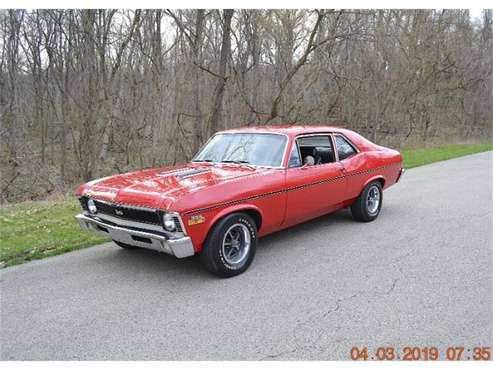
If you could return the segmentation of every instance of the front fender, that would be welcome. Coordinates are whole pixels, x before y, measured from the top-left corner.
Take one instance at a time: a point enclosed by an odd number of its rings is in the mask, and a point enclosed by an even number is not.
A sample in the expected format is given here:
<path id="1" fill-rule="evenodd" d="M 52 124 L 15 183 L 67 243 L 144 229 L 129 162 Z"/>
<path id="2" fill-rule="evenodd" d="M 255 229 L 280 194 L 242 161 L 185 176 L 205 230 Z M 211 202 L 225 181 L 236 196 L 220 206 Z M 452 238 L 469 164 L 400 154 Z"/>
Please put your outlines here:
<path id="1" fill-rule="evenodd" d="M 183 221 L 188 234 L 192 239 L 195 251 L 198 252 L 202 249 L 207 236 L 216 223 L 222 218 L 234 212 L 249 211 L 256 211 L 260 216 L 261 221 L 264 215 L 262 210 L 255 205 L 246 203 L 239 204 L 228 206 L 219 210 L 208 211 L 198 215 L 204 216 L 206 221 L 201 224 L 191 226 L 189 223 L 190 218 L 195 215 L 190 215 L 183 217 Z"/>
<path id="2" fill-rule="evenodd" d="M 252 204 L 247 204 L 241 203 L 243 204 L 239 204 L 225 208 L 220 211 L 212 218 L 211 223 L 211 227 L 219 220 L 225 216 L 232 213 L 237 212 L 248 210 L 252 210 L 257 212 L 260 216 L 261 219 L 263 219 L 263 213 L 260 208 Z"/>

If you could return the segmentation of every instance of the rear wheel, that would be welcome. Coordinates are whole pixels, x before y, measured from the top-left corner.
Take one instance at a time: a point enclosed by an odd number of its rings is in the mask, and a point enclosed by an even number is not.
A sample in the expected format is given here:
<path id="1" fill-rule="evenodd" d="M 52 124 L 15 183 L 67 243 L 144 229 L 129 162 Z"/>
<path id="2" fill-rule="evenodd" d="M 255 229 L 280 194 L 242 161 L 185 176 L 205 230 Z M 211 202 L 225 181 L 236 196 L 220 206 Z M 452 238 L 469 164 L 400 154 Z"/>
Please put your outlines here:
<path id="1" fill-rule="evenodd" d="M 358 198 L 354 202 L 351 206 L 351 210 L 353 218 L 358 221 L 365 222 L 369 222 L 375 220 L 378 216 L 382 205 L 383 195 L 382 187 L 380 181 L 374 181 L 367 185 L 363 190 Z"/>
<path id="2" fill-rule="evenodd" d="M 127 249 L 137 249 L 138 247 L 131 245 L 126 244 L 115 240 L 113 240 L 113 242 L 122 248 Z"/>
<path id="3" fill-rule="evenodd" d="M 220 220 L 213 228 L 207 238 L 200 256 L 201 262 L 208 271 L 220 277 L 231 277 L 242 273 L 249 267 L 255 256 L 257 241 L 257 231 L 255 223 L 250 216 L 242 213 L 233 213 Z"/>

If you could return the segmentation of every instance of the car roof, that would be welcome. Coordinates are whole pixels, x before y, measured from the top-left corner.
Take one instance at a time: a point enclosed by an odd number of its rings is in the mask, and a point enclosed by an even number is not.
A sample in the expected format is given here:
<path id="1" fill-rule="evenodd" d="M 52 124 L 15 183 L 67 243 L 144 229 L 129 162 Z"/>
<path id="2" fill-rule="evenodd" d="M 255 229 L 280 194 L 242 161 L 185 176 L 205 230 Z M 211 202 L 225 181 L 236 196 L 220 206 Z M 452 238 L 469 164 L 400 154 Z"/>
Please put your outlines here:
<path id="1" fill-rule="evenodd" d="M 290 136 L 294 136 L 306 133 L 336 132 L 342 132 L 346 130 L 339 127 L 334 126 L 316 125 L 296 125 L 282 124 L 280 125 L 249 126 L 225 130 L 220 133 L 229 133 L 252 132 L 265 132 L 272 133 L 285 134 Z"/>

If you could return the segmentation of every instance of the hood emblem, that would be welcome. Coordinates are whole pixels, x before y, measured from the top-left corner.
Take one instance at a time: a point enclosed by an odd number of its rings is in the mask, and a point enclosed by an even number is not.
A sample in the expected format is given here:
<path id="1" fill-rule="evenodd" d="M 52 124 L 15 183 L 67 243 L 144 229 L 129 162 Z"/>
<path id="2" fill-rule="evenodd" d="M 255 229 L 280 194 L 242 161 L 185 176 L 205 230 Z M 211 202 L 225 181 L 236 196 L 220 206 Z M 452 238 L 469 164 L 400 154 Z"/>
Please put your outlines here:
<path id="1" fill-rule="evenodd" d="M 117 209 L 115 210 L 115 214 L 119 216 L 123 216 L 124 214 L 125 213 L 121 210 Z"/>

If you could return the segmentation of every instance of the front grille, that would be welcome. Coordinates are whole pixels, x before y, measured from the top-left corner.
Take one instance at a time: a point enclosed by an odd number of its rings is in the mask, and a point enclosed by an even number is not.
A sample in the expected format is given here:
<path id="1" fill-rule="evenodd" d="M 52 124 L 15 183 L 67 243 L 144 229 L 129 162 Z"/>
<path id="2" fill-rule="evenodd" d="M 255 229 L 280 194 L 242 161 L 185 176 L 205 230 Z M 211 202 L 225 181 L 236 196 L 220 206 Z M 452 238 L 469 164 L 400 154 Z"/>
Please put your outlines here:
<path id="1" fill-rule="evenodd" d="M 114 204 L 93 200 L 99 213 L 110 215 L 116 217 L 127 220 L 146 223 L 152 224 L 161 225 L 161 221 L 158 212 L 151 210 L 133 208 L 121 205 Z"/>

